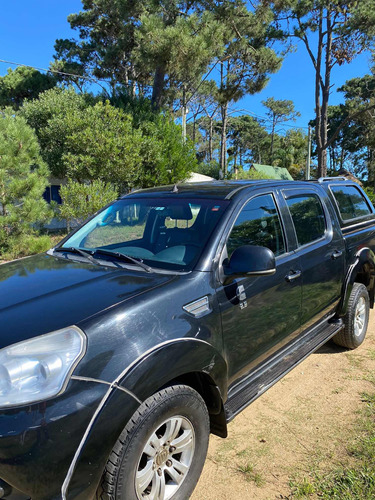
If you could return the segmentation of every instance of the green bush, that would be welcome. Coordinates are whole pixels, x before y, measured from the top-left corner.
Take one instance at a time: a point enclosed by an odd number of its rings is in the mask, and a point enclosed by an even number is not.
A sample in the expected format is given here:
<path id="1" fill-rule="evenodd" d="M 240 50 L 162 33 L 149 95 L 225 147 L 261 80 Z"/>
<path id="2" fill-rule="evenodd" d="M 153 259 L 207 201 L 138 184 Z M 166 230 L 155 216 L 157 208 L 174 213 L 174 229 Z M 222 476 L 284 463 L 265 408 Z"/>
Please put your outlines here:
<path id="1" fill-rule="evenodd" d="M 80 223 L 100 209 L 118 197 L 118 191 L 111 185 L 98 180 L 94 181 L 89 184 L 83 184 L 70 180 L 67 184 L 61 187 L 60 194 L 62 201 L 59 215 L 61 219 L 67 220 L 69 225 L 73 222 Z"/>
<path id="2" fill-rule="evenodd" d="M 367 195 L 373 204 L 375 205 L 375 192 L 374 188 L 369 187 L 365 187 L 364 189 Z"/>
<path id="3" fill-rule="evenodd" d="M 237 175 L 237 179 L 250 180 L 252 180 L 273 179 L 275 177 L 268 176 L 262 173 L 260 173 L 253 169 L 246 170 L 246 171 L 241 168 L 240 168 Z M 229 178 L 231 179 L 235 179 L 235 175 L 234 172 L 231 172 Z"/>
<path id="4" fill-rule="evenodd" d="M 48 168 L 41 158 L 37 139 L 32 129 L 28 126 L 23 118 L 16 116 L 10 111 L 5 111 L 0 116 L 0 256 L 11 250 L 11 242 L 27 234 L 32 234 L 37 224 L 47 221 L 52 213 L 43 198 L 43 193 L 48 183 Z"/>
<path id="5" fill-rule="evenodd" d="M 1 259 L 6 260 L 10 260 L 36 254 L 41 253 L 46 251 L 53 246 L 53 244 L 50 236 L 46 235 L 39 236 L 37 235 L 27 235 L 23 234 L 15 238 L 11 238 L 8 243 L 7 250 L 4 254 L 1 255 Z"/>

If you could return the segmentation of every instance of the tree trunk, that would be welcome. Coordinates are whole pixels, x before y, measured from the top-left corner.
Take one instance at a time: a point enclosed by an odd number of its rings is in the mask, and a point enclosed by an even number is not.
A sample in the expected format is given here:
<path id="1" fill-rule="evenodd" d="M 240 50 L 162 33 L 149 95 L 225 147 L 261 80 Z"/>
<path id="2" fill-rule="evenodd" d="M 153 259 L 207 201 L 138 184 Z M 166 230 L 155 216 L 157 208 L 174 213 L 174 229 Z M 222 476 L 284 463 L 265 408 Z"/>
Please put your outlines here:
<path id="1" fill-rule="evenodd" d="M 213 158 L 213 138 L 212 140 L 213 132 L 213 118 L 211 117 L 208 119 L 210 120 L 209 125 L 209 145 L 208 143 L 209 149 L 209 161 L 212 162 Z"/>
<path id="2" fill-rule="evenodd" d="M 153 89 L 152 94 L 151 103 L 154 109 L 160 109 L 162 104 L 162 100 L 165 83 L 165 75 L 166 71 L 164 65 L 159 65 L 156 69 L 154 77 Z"/>
<path id="3" fill-rule="evenodd" d="M 274 143 L 274 137 L 276 124 L 275 119 L 274 117 L 272 125 L 271 138 L 270 156 L 270 160 L 271 166 L 273 163 Z"/>
<path id="4" fill-rule="evenodd" d="M 225 179 L 227 172 L 227 149 L 226 138 L 227 132 L 228 110 L 228 105 L 226 102 L 221 108 L 221 114 L 222 124 L 221 137 L 220 160 L 220 167 L 222 171 Z"/>
<path id="5" fill-rule="evenodd" d="M 183 141 L 185 144 L 186 140 L 186 117 L 187 113 L 186 100 L 186 86 L 184 83 L 183 88 L 182 108 L 182 135 Z"/>
<path id="6" fill-rule="evenodd" d="M 340 164 L 340 170 L 344 168 L 344 148 L 341 148 Z"/>
<path id="7" fill-rule="evenodd" d="M 322 146 L 321 157 L 321 162 L 319 165 L 320 172 L 323 177 L 327 175 L 327 160 L 328 126 L 328 108 L 330 89 L 330 82 L 332 66 L 332 32 L 331 13 L 328 8 L 326 11 L 326 34 L 327 38 L 325 50 L 325 69 L 324 82 L 322 91 L 321 124 L 321 142 Z"/>
<path id="8" fill-rule="evenodd" d="M 323 44 L 323 35 L 322 31 L 323 27 L 323 9 L 320 9 L 319 21 L 318 50 L 316 62 L 315 87 L 315 103 L 316 123 L 315 130 L 317 149 L 318 171 L 318 177 L 322 177 L 326 175 L 326 153 L 322 139 L 322 132 L 323 128 L 322 119 L 322 108 L 320 100 L 321 92 L 321 68 Z"/>
<path id="9" fill-rule="evenodd" d="M 233 166 L 234 170 L 235 178 L 236 180 L 238 177 L 238 173 L 237 158 L 238 152 L 236 151 L 234 155 L 234 168 Z"/>

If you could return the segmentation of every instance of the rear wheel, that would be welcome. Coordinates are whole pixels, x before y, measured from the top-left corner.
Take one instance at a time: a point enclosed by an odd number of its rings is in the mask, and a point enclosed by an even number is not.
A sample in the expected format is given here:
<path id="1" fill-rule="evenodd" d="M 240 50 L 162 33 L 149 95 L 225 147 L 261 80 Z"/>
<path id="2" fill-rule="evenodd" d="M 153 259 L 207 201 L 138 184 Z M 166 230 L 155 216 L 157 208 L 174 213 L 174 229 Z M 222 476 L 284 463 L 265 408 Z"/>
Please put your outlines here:
<path id="1" fill-rule="evenodd" d="M 209 419 L 207 409 L 203 400 L 197 392 L 188 386 L 176 385 L 159 391 L 145 401 L 135 413 L 125 428 L 112 451 L 96 498 L 104 500 L 186 500 L 191 494 L 199 478 L 206 457 L 209 435 Z"/>
<path id="2" fill-rule="evenodd" d="M 344 319 L 345 328 L 333 338 L 334 342 L 339 345 L 350 349 L 354 349 L 360 345 L 361 345 L 365 338 L 367 330 L 369 317 L 369 296 L 365 285 L 358 283 L 354 283 L 352 291 L 349 300 L 347 313 Z"/>

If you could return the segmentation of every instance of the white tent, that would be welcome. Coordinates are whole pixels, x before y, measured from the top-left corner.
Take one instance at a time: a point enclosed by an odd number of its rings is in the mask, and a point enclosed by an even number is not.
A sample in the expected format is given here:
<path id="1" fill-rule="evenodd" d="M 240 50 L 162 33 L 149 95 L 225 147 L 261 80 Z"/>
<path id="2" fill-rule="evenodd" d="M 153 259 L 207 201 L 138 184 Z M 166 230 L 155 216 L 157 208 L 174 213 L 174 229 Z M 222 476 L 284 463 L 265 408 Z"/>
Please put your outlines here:
<path id="1" fill-rule="evenodd" d="M 213 178 L 206 175 L 201 174 L 193 172 L 192 172 L 190 176 L 186 180 L 185 182 L 189 183 L 198 182 L 205 182 L 214 180 Z"/>

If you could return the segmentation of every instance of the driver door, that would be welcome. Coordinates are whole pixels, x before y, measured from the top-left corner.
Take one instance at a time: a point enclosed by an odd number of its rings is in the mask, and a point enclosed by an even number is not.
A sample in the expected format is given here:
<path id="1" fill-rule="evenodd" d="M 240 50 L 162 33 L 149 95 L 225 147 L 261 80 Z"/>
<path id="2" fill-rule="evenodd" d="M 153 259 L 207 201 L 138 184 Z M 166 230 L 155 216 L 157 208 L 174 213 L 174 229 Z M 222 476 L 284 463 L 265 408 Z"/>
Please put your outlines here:
<path id="1" fill-rule="evenodd" d="M 229 371 L 229 385 L 246 375 L 300 332 L 301 300 L 301 285 L 299 257 L 293 252 L 288 252 L 286 239 L 281 220 L 274 197 L 271 193 L 253 197 L 241 209 L 227 237 L 226 246 L 221 260 L 225 265 L 225 259 L 229 259 L 236 248 L 243 245 L 258 245 L 268 247 L 274 252 L 276 259 L 276 274 L 269 276 L 239 278 L 228 284 L 221 284 L 216 291 L 221 310 L 224 342 Z"/>

